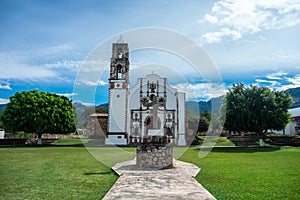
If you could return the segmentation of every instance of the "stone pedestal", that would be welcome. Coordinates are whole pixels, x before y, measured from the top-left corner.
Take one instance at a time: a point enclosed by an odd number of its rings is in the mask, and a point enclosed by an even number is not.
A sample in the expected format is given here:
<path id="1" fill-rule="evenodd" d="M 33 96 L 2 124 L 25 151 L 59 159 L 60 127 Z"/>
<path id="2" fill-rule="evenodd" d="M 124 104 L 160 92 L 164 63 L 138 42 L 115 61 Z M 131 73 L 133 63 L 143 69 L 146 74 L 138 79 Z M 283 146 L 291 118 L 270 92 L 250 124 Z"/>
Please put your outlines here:
<path id="1" fill-rule="evenodd" d="M 173 167 L 173 145 L 169 144 L 162 144 L 158 143 L 158 144 L 153 143 L 149 143 L 145 144 L 141 143 L 143 144 L 138 144 L 136 154 L 136 162 L 137 166 L 142 167 L 146 167 L 164 169 L 168 169 Z"/>

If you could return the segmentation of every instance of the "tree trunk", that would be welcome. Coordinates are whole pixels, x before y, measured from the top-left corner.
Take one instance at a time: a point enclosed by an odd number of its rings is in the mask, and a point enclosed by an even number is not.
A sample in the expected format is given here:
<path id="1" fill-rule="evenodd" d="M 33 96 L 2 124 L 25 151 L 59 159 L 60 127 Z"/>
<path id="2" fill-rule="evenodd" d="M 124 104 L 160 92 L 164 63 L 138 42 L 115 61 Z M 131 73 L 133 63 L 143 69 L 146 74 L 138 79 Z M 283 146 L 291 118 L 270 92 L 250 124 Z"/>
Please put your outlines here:
<path id="1" fill-rule="evenodd" d="M 42 137 L 41 139 L 42 134 L 38 134 L 38 139 L 37 143 L 38 145 L 42 145 Z"/>

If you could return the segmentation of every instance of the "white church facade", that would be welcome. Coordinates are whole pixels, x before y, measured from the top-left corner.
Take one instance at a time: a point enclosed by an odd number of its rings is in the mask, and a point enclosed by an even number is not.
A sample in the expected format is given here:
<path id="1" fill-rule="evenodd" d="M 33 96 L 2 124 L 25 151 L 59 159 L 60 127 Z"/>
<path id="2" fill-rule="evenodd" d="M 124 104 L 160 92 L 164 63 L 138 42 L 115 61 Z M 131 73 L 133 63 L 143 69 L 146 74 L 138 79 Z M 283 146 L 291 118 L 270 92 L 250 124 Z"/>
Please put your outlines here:
<path id="1" fill-rule="evenodd" d="M 109 145 L 129 145 L 143 143 L 150 141 L 159 142 L 165 142 L 180 146 L 186 145 L 185 110 L 185 93 L 179 92 L 175 89 L 169 86 L 166 78 L 163 78 L 156 74 L 150 74 L 143 78 L 139 78 L 136 83 L 131 89 L 129 86 L 129 49 L 127 44 L 120 38 L 117 43 L 113 43 L 112 48 L 112 55 L 110 68 L 109 89 L 109 104 L 108 127 L 108 132 L 106 138 L 105 143 Z"/>

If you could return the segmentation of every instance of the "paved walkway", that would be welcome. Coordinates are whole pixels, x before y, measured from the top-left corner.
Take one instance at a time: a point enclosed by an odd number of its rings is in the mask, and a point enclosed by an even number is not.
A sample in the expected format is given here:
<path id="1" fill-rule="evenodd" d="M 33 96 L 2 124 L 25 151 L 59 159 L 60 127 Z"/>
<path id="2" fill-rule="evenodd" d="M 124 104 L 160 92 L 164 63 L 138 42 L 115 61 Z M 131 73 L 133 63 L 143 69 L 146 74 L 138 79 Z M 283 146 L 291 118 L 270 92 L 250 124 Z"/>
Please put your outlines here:
<path id="1" fill-rule="evenodd" d="M 174 160 L 174 168 L 172 169 L 159 170 L 151 168 L 146 169 L 144 168 L 140 168 L 135 164 L 135 160 L 125 162 L 116 164 L 113 169 L 120 177 L 103 199 L 105 200 L 124 199 L 128 200 L 133 199 L 158 200 L 167 200 L 171 199 L 178 200 L 215 200 L 215 197 L 210 194 L 206 189 L 193 178 L 197 175 L 200 170 L 197 166 L 189 163 Z"/>

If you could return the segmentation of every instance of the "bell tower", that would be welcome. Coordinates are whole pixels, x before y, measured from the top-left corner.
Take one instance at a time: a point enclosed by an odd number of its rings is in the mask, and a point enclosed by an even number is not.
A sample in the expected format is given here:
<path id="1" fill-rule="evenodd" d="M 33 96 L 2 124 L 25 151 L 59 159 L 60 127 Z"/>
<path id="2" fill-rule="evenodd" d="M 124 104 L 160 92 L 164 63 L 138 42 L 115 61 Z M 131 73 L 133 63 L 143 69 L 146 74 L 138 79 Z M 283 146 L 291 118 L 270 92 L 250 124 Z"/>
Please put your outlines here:
<path id="1" fill-rule="evenodd" d="M 121 36 L 117 42 L 112 44 L 112 53 L 110 69 L 109 86 L 109 107 L 108 130 L 108 134 L 106 140 L 106 144 L 127 144 L 127 135 L 128 137 L 127 129 L 127 125 L 128 99 L 129 77 L 129 52 L 128 43 L 125 43 Z"/>
<path id="2" fill-rule="evenodd" d="M 129 63 L 129 53 L 128 44 L 123 41 L 122 37 L 122 35 L 116 43 L 113 43 L 112 52 L 111 64 L 110 69 L 110 83 L 116 83 L 121 81 L 118 80 L 122 80 L 121 82 L 124 83 L 128 83 Z"/>

